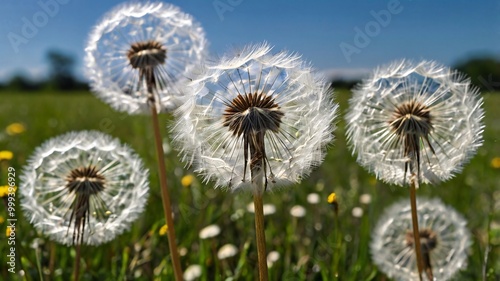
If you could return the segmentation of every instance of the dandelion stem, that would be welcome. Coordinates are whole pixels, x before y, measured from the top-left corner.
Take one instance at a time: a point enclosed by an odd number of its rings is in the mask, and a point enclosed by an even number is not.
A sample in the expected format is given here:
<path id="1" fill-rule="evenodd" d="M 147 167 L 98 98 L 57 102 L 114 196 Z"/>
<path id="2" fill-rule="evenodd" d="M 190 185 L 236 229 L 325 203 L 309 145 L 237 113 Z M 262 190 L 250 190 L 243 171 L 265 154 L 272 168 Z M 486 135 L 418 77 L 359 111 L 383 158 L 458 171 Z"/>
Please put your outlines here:
<path id="1" fill-rule="evenodd" d="M 80 268 L 81 250 L 81 243 L 77 243 L 79 244 L 76 244 L 76 253 L 74 271 L 74 281 L 78 281 L 79 279 Z"/>
<path id="2" fill-rule="evenodd" d="M 411 212 L 413 229 L 414 243 L 415 251 L 416 255 L 419 280 L 422 281 L 423 262 L 421 250 L 420 235 L 418 224 L 417 208 L 416 199 L 416 187 L 418 183 L 415 175 L 413 174 L 411 178 L 410 189 Z"/>
<path id="3" fill-rule="evenodd" d="M 266 249 L 266 244 L 264 223 L 263 202 L 263 195 L 266 189 L 265 172 L 265 163 L 264 159 L 265 157 L 264 132 L 252 132 L 244 135 L 244 138 L 248 140 L 248 145 L 250 149 L 251 158 L 250 159 L 250 165 L 251 179 L 253 187 L 253 192 L 255 215 L 255 225 L 257 245 L 258 255 L 259 281 L 268 281 L 268 273 Z"/>
<path id="4" fill-rule="evenodd" d="M 177 249 L 176 240 L 169 194 L 168 190 L 166 174 L 166 168 L 159 124 L 157 110 L 153 101 L 150 105 L 152 115 L 153 125 L 158 163 L 162 200 L 165 217 L 168 231 L 167 234 L 172 261 L 174 269 L 175 279 L 179 281 L 183 280 L 179 253 Z"/>
<path id="5" fill-rule="evenodd" d="M 268 270 L 266 256 L 266 251 L 265 232 L 264 225 L 263 202 L 263 192 L 254 192 L 254 200 L 255 218 L 256 238 L 257 242 L 258 258 L 259 280 L 264 281 L 268 281 Z"/>

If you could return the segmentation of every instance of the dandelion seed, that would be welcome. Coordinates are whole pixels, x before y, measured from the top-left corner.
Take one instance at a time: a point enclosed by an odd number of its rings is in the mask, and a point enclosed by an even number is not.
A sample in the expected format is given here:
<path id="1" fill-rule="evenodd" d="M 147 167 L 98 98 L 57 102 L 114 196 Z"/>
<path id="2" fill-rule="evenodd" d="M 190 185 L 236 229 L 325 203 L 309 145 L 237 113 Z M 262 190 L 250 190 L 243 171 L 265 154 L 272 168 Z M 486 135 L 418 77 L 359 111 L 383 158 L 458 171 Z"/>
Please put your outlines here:
<path id="1" fill-rule="evenodd" d="M 305 216 L 306 214 L 306 210 L 303 206 L 297 205 L 296 205 L 291 208 L 290 213 L 293 217 L 300 218 Z"/>
<path id="2" fill-rule="evenodd" d="M 202 275 L 202 268 L 200 265 L 194 264 L 187 267 L 183 275 L 184 280 L 186 281 L 190 281 L 194 280 L 198 278 Z"/>
<path id="3" fill-rule="evenodd" d="M 177 122 L 174 128 L 176 141 L 181 147 L 184 160 L 191 164 L 208 180 L 214 180 L 217 187 L 227 187 L 233 190 L 251 187 L 251 178 L 260 173 L 264 173 L 266 189 L 297 182 L 324 159 L 326 145 L 333 139 L 332 132 L 333 128 L 332 121 L 335 117 L 337 106 L 332 103 L 331 94 L 326 83 L 313 75 L 311 69 L 302 62 L 298 56 L 284 52 L 273 55 L 270 47 L 266 44 L 245 47 L 235 54 L 223 57 L 217 64 L 201 69 L 201 73 L 192 83 L 194 95 L 176 114 Z"/>
<path id="4" fill-rule="evenodd" d="M 14 123 L 13 123 L 7 126 L 5 130 L 7 134 L 11 136 L 15 135 L 20 134 L 26 131 L 26 130 L 25 126 L 21 123 L 16 123 L 18 122 Z"/>
<path id="5" fill-rule="evenodd" d="M 416 64 L 403 60 L 381 68 L 377 69 L 370 79 L 366 80 L 353 92 L 347 117 L 347 138 L 358 158 L 358 162 L 384 181 L 393 184 L 401 185 L 411 180 L 412 175 L 418 176 L 419 182 L 434 183 L 448 179 L 461 170 L 463 165 L 471 158 L 482 143 L 483 125 L 481 121 L 483 117 L 482 100 L 478 92 L 463 75 L 432 62 L 424 61 Z"/>
<path id="6" fill-rule="evenodd" d="M 218 259 L 221 260 L 229 258 L 235 256 L 238 252 L 238 248 L 235 246 L 231 244 L 224 244 L 219 250 L 217 254 Z"/>
<path id="7" fill-rule="evenodd" d="M 154 103 L 159 111 L 170 111 L 183 103 L 181 91 L 187 81 L 186 77 L 194 65 L 199 64 L 205 54 L 206 42 L 203 29 L 190 15 L 184 13 L 176 6 L 159 2 L 149 3 L 132 2 L 118 6 L 106 14 L 101 21 L 91 32 L 86 48 L 86 73 L 97 96 L 117 110 L 134 114 L 151 112 L 149 103 Z"/>
<path id="8" fill-rule="evenodd" d="M 307 195 L 307 202 L 314 205 L 314 204 L 318 204 L 320 201 L 320 196 L 316 193 L 311 193 Z"/>
<path id="9" fill-rule="evenodd" d="M 127 146 L 121 144 L 118 140 L 96 131 L 71 132 L 47 141 L 35 150 L 21 176 L 21 205 L 27 218 L 38 230 L 57 242 L 68 245 L 79 245 L 84 244 L 97 245 L 110 241 L 127 229 L 130 225 L 143 211 L 149 191 L 148 172 L 144 167 L 141 159 Z"/>
<path id="10" fill-rule="evenodd" d="M 199 234 L 199 238 L 202 239 L 207 239 L 215 237 L 219 235 L 221 230 L 219 226 L 214 224 L 207 226 L 200 231 Z"/>
<path id="11" fill-rule="evenodd" d="M 444 205 L 440 200 L 418 198 L 418 210 L 420 229 L 419 233 L 424 261 L 424 274 L 428 280 L 450 280 L 458 270 L 466 266 L 468 249 L 471 244 L 469 232 L 466 227 L 466 221 L 452 208 Z M 390 277 L 399 280 L 418 280 L 418 273 L 416 265 L 414 250 L 414 241 L 412 230 L 411 208 L 406 199 L 387 208 L 372 234 L 372 240 L 370 245 L 373 262 Z"/>
<path id="12" fill-rule="evenodd" d="M 13 157 L 13 153 L 10 151 L 6 150 L 2 150 L 1 152 L 0 150 L 0 161 L 5 160 L 11 160 Z"/>

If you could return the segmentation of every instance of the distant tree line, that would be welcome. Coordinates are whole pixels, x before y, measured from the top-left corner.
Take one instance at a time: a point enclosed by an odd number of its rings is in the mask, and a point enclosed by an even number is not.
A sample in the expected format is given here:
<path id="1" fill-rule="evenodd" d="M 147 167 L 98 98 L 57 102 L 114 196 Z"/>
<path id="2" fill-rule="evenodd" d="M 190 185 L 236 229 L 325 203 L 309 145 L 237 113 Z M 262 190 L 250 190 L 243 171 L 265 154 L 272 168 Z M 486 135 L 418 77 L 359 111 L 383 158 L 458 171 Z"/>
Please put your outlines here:
<path id="1" fill-rule="evenodd" d="M 0 84 L 0 89 L 20 91 L 59 91 L 88 90 L 88 85 L 84 82 L 80 81 L 76 79 L 74 70 L 75 60 L 73 56 L 57 50 L 51 50 L 47 52 L 46 58 L 49 65 L 49 75 L 47 79 L 42 81 L 33 81 L 20 74 L 16 75 L 4 84 Z M 477 57 L 460 62 L 452 67 L 456 69 L 470 77 L 472 83 L 481 89 L 481 91 L 500 91 L 500 59 L 491 57 Z M 331 82 L 331 86 L 336 89 L 352 89 L 360 80 L 346 80 L 338 79 Z"/>
<path id="2" fill-rule="evenodd" d="M 0 84 L 0 88 L 3 89 L 18 91 L 41 91 L 45 90 L 50 91 L 61 91 L 84 90 L 88 89 L 88 84 L 75 78 L 74 68 L 75 60 L 73 56 L 57 50 L 49 50 L 46 55 L 46 59 L 49 66 L 48 78 L 46 80 L 36 81 L 30 79 L 20 73 L 13 76 L 9 81 L 4 84 Z"/>

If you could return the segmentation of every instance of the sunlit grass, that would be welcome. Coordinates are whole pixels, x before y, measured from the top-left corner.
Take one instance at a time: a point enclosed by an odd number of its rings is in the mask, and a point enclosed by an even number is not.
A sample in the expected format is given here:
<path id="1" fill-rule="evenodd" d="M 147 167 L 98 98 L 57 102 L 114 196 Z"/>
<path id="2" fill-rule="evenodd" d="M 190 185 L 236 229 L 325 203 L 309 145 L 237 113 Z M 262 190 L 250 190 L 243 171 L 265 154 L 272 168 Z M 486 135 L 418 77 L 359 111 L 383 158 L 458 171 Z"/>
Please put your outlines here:
<path id="1" fill-rule="evenodd" d="M 275 205 L 277 211 L 266 218 L 267 251 L 279 251 L 280 257 L 269 269 L 270 280 L 333 280 L 334 268 L 338 268 L 339 280 L 379 280 L 383 276 L 371 262 L 368 249 L 370 234 L 384 208 L 394 201 L 407 197 L 407 189 L 378 182 L 356 163 L 346 146 L 343 115 L 347 107 L 348 91 L 340 91 L 337 95 L 341 115 L 335 141 L 330 148 L 325 163 L 300 184 L 265 196 L 264 203 Z M 160 229 L 165 224 L 158 185 L 151 127 L 148 116 L 132 116 L 116 112 L 88 93 L 83 92 L 75 94 L 38 94 L 0 93 L 0 150 L 10 150 L 15 156 L 10 160 L 1 162 L 0 186 L 7 182 L 7 167 L 12 166 L 19 173 L 33 149 L 47 139 L 72 130 L 100 130 L 129 144 L 144 159 L 151 172 L 151 193 L 145 213 L 133 224 L 132 229 L 111 242 L 100 247 L 84 247 L 82 254 L 85 258 L 82 268 L 82 280 L 171 280 L 174 274 L 169 262 L 164 259 L 168 249 L 165 236 L 160 236 Z M 224 280 L 232 276 L 237 280 L 254 280 L 256 275 L 257 251 L 254 244 L 253 215 L 247 211 L 247 205 L 253 201 L 250 193 L 232 194 L 219 190 L 214 190 L 196 178 L 189 185 L 181 183 L 183 176 L 193 173 L 179 162 L 176 150 L 168 145 L 167 126 L 170 122 L 168 116 L 160 116 L 167 150 L 168 177 L 175 214 L 176 231 L 184 269 L 193 264 L 202 265 L 205 275 L 198 280 Z M 455 280 L 482 280 L 485 249 L 491 249 L 487 262 L 488 281 L 500 279 L 500 173 L 500 169 L 492 167 L 492 160 L 500 155 L 500 94 L 484 94 L 485 122 L 484 144 L 463 172 L 448 182 L 435 186 L 423 185 L 417 193 L 421 196 L 440 197 L 444 203 L 452 206 L 468 220 L 473 237 L 469 265 Z M 16 249 L 29 280 L 39 280 L 39 263 L 45 280 L 67 280 L 71 276 L 74 256 L 74 249 L 53 243 L 45 237 L 38 235 L 17 207 Z M 228 242 L 238 247 L 238 254 L 223 261 L 217 260 L 217 250 Z M 222 232 L 214 238 L 201 241 L 197 233 L 209 224 L 217 224 Z M 339 206 L 339 228 L 337 232 L 333 208 L 326 200 L 331 191 L 336 193 Z M 4 128 L 15 122 L 23 124 L 26 130 L 19 134 L 7 135 Z M 296 204 L 306 208 L 306 217 L 291 217 L 290 210 Z M 314 205 L 307 202 L 307 194 L 317 192 L 322 200 Z M 2 264 L 0 275 L 1 280 L 16 280 L 7 270 Z M 9 246 L 5 239 L 0 239 L 0 253 L 5 256 Z M 360 204 L 361 194 L 369 194 L 373 198 L 370 204 Z M 364 215 L 359 219 L 352 216 L 353 207 L 361 207 Z M 3 237 L 7 225 L 5 221 L 0 224 Z M 0 216 L 6 219 L 6 211 L 2 206 Z M 341 245 L 336 241 L 338 234 L 341 239 Z"/>

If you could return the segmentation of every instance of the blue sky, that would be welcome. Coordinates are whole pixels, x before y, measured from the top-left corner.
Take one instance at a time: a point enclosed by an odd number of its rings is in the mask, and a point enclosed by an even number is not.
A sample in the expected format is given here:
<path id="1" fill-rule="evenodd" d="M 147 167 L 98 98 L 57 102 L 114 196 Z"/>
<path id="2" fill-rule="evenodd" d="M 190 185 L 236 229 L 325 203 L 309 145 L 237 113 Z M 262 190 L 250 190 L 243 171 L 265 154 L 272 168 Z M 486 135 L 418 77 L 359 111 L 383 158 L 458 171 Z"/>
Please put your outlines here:
<path id="1" fill-rule="evenodd" d="M 222 54 L 233 46 L 241 46 L 246 44 L 267 41 L 278 49 L 285 49 L 299 53 L 317 69 L 327 73 L 345 76 L 355 75 L 396 59 L 404 58 L 436 60 L 444 64 L 451 65 L 470 56 L 481 55 L 494 55 L 500 58 L 500 0 L 473 1 L 391 0 L 338 1 L 271 0 L 176 0 L 170 2 L 191 14 L 201 23 L 206 32 L 212 54 Z M 25 73 L 37 79 L 47 74 L 45 53 L 52 48 L 74 55 L 77 60 L 76 73 L 81 76 L 83 51 L 88 32 L 105 12 L 123 1 L 109 0 L 3 0 L 0 15 L 0 80 L 8 79 L 13 73 Z M 23 26 L 38 20 L 35 32 L 23 36 Z M 40 3 L 57 3 L 57 11 L 48 15 Z M 13 43 L 13 37 L 19 40 Z"/>

